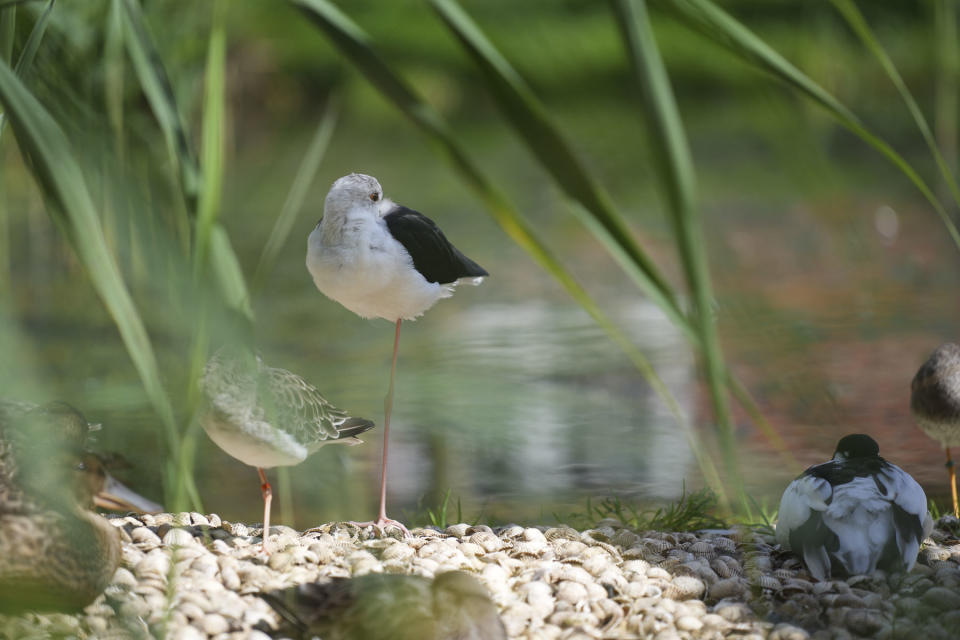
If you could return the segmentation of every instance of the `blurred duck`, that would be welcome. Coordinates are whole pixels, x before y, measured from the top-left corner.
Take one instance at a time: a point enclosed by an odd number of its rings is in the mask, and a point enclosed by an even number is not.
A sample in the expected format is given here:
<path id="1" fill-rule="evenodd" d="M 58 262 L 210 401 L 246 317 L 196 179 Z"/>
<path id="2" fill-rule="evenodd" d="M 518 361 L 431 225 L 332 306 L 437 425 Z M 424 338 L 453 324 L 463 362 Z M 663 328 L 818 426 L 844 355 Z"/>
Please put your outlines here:
<path id="1" fill-rule="evenodd" d="M 96 504 L 113 509 L 153 512 L 163 508 L 133 493 L 110 476 L 97 456 L 82 449 L 91 426 L 78 411 L 66 403 L 57 402 L 39 406 L 0 401 L 0 613 L 18 613 L 25 610 L 77 610 L 88 604 L 107 586 L 120 561 L 121 547 L 119 531 L 105 519 L 90 510 Z"/>
<path id="2" fill-rule="evenodd" d="M 505 640 L 507 636 L 496 607 L 484 586 L 462 570 L 438 574 L 434 580 L 419 576 L 372 573 L 353 578 L 335 578 L 325 583 L 309 583 L 282 590 L 260 594 L 291 627 L 278 629 L 277 633 L 309 638 L 317 635 L 326 640 Z"/>
<path id="3" fill-rule="evenodd" d="M 363 442 L 357 436 L 373 428 L 375 423 L 365 419 L 352 417 L 326 400 L 315 386 L 290 371 L 265 365 L 260 356 L 243 348 L 225 347 L 220 349 L 208 360 L 201 383 L 206 400 L 202 423 L 207 434 L 221 449 L 238 460 L 257 469 L 264 503 L 263 532 L 263 551 L 269 554 L 268 541 L 272 495 L 272 489 L 266 477 L 265 469 L 299 464 L 320 448 L 329 444 L 357 445 Z"/>
<path id="4" fill-rule="evenodd" d="M 781 499 L 776 537 L 783 548 L 798 553 L 814 578 L 825 580 L 830 577 L 871 573 L 878 568 L 888 571 L 908 571 L 914 566 L 922 541 L 934 528 L 923 489 L 909 474 L 880 457 L 878 444 L 866 434 L 847 435 L 839 441 L 832 460 L 809 468 L 788 486 Z"/>
<path id="5" fill-rule="evenodd" d="M 931 438 L 938 441 L 946 453 L 946 463 L 952 497 L 954 515 L 960 518 L 960 508 L 954 463 L 951 458 L 950 447 L 960 446 L 960 344 L 946 343 L 937 348 L 929 358 L 920 368 L 913 379 L 911 386 L 911 411 L 919 427 Z"/>

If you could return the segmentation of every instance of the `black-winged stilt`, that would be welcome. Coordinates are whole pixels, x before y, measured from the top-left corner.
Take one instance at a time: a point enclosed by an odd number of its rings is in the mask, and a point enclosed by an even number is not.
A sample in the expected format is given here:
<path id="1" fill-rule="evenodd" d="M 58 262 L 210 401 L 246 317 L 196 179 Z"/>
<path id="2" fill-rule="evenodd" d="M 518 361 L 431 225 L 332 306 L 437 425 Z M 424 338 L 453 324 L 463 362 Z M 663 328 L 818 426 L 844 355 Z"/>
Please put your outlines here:
<path id="1" fill-rule="evenodd" d="M 940 443 L 945 450 L 947 460 L 946 464 L 952 496 L 954 515 L 960 518 L 960 509 L 954 463 L 951 456 L 950 447 L 960 446 L 960 346 L 953 343 L 945 343 L 936 349 L 926 362 L 921 366 L 912 381 L 911 388 L 911 411 L 919 427 L 929 436 Z"/>
<path id="2" fill-rule="evenodd" d="M 869 573 L 879 568 L 889 571 L 909 571 L 915 563 L 922 540 L 931 532 L 933 525 L 923 489 L 908 473 L 878 456 L 878 444 L 868 435 L 854 434 L 840 439 L 832 460 L 809 468 L 788 486 L 781 499 L 776 537 L 784 549 L 792 550 L 802 558 L 812 576 L 822 581 L 833 575 L 853 575 Z"/>
<path id="3" fill-rule="evenodd" d="M 386 525 L 393 525 L 408 533 L 402 524 L 385 516 L 388 441 L 399 335 L 402 321 L 415 319 L 441 299 L 452 295 L 455 285 L 460 282 L 478 283 L 489 273 L 452 245 L 433 221 L 417 212 L 384 199 L 381 184 L 371 176 L 353 173 L 335 181 L 326 197 L 323 217 L 309 236 L 306 264 L 318 289 L 327 296 L 363 318 L 379 317 L 395 322 L 395 335 L 388 392 L 385 401 L 384 438 L 379 512 L 376 521 L 355 524 L 375 527 L 382 532 Z"/>
<path id="4" fill-rule="evenodd" d="M 243 348 L 223 347 L 208 360 L 201 383 L 206 400 L 201 420 L 206 433 L 226 453 L 246 464 L 258 468 L 264 502 L 263 549 L 269 554 L 268 541 L 272 494 L 264 469 L 298 464 L 324 445 L 333 444 L 355 445 L 363 442 L 357 437 L 375 426 L 372 421 L 352 417 L 326 400 L 314 386 L 299 376 L 287 370 L 266 366 L 260 357 Z"/>

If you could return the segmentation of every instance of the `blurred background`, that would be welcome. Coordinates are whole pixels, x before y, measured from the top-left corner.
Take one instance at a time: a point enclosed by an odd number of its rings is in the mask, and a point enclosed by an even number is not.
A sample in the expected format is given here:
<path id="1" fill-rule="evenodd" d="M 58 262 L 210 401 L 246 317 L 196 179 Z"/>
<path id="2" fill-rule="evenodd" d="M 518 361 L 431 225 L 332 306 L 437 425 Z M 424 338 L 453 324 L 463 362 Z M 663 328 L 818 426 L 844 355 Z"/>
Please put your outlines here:
<path id="1" fill-rule="evenodd" d="M 307 236 L 322 214 L 323 199 L 333 179 L 353 171 L 377 176 L 387 197 L 433 217 L 457 246 L 492 273 L 482 287 L 462 289 L 403 330 L 391 441 L 389 512 L 402 521 L 420 521 L 448 495 L 467 521 L 551 523 L 583 508 L 585 498 L 615 495 L 646 505 L 673 499 L 705 484 L 700 468 L 673 416 L 634 365 L 560 285 L 505 234 L 434 143 L 408 122 L 295 7 L 281 2 L 223 2 L 222 26 L 226 35 L 223 182 L 219 219 L 249 281 L 320 123 L 329 126 L 330 142 L 274 263 L 251 296 L 258 347 L 266 363 L 294 371 L 314 383 L 332 403 L 378 423 L 361 447 L 324 449 L 291 471 L 276 521 L 302 529 L 332 519 L 365 519 L 374 513 L 393 326 L 383 320 L 362 320 L 317 292 L 304 265 Z M 914 475 L 943 505 L 948 495 L 941 448 L 916 428 L 909 414 L 909 380 L 937 344 L 957 338 L 959 253 L 932 207 L 894 165 L 797 92 L 717 46 L 652 4 L 650 17 L 690 144 L 715 301 L 713 310 L 727 365 L 744 383 L 797 462 L 792 467 L 739 407 L 732 418 L 747 490 L 759 503 L 774 506 L 787 482 L 805 466 L 828 458 L 841 435 L 861 431 L 875 436 L 884 455 Z M 178 210 L 184 208 L 177 168 L 123 40 L 122 1 L 93 1 L 19 4 L 11 37 L 14 62 L 44 14 L 45 32 L 22 82 L 66 133 L 104 228 L 104 233 L 148 331 L 178 428 L 196 443 L 195 482 L 205 509 L 230 520 L 257 522 L 263 513 L 255 470 L 229 457 L 189 424 L 193 316 L 191 298 L 180 296 Z M 0 390 L 5 397 L 67 400 L 103 426 L 97 446 L 122 453 L 132 466 L 115 474 L 146 497 L 163 498 L 169 451 L 164 430 L 115 324 L 29 170 L 10 126 L 0 139 Z M 475 66 L 425 1 L 358 1 L 336 3 L 365 30 L 390 66 L 440 112 L 474 160 L 534 225 L 540 238 L 647 357 L 714 453 L 710 397 L 690 343 L 665 314 L 644 296 L 574 214 L 565 196 L 504 119 Z M 605 187 L 642 246 L 680 291 L 685 283 L 642 115 L 640 93 L 609 5 L 585 0 L 463 0 L 460 4 L 529 84 L 589 172 Z M 848 107 L 950 200 L 917 127 L 880 64 L 829 3 L 729 0 L 719 4 Z M 957 57 L 942 33 L 957 21 L 952 1 L 860 2 L 860 8 L 930 122 L 949 166 L 956 166 Z M 138 4 L 185 124 L 188 146 L 200 154 L 213 3 L 144 0 Z"/>

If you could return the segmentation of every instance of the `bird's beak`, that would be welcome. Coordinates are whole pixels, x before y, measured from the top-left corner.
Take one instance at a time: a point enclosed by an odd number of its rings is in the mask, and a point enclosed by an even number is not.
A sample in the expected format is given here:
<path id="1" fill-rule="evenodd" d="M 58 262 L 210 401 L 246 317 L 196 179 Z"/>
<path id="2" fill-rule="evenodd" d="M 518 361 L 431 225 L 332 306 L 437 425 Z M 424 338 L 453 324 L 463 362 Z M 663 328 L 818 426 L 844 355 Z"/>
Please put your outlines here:
<path id="1" fill-rule="evenodd" d="M 107 473 L 103 489 L 94 496 L 94 504 L 100 508 L 119 511 L 134 511 L 138 513 L 158 513 L 164 510 L 163 506 L 151 501 L 136 493 Z"/>

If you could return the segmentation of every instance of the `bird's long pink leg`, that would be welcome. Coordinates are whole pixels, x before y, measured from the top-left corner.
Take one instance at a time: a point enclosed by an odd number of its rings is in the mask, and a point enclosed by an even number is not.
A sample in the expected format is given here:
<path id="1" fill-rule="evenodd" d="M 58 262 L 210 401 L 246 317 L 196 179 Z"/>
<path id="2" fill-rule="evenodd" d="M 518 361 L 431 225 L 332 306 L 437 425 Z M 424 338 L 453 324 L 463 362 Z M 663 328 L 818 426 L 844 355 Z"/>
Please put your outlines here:
<path id="1" fill-rule="evenodd" d="M 263 468 L 258 467 L 257 469 L 261 482 L 261 489 L 264 501 L 264 512 L 263 523 L 262 544 L 263 552 L 268 555 L 270 554 L 268 543 L 268 539 L 270 526 L 270 518 L 272 498 L 272 488 L 267 479 Z"/>
<path id="2" fill-rule="evenodd" d="M 401 523 L 386 516 L 386 488 L 389 429 L 392 411 L 394 391 L 394 383 L 400 331 L 402 319 L 397 319 L 396 324 L 395 335 L 388 392 L 384 402 L 384 427 L 379 511 L 377 520 L 366 522 L 350 522 L 359 527 L 373 526 L 382 534 L 387 526 L 394 526 L 399 528 L 406 537 L 410 535 L 408 529 Z"/>
<path id="3" fill-rule="evenodd" d="M 955 517 L 960 518 L 960 506 L 958 506 L 958 495 L 955 466 L 951 456 L 949 447 L 945 447 L 947 460 L 946 464 L 948 471 L 952 497 L 954 513 Z"/>

